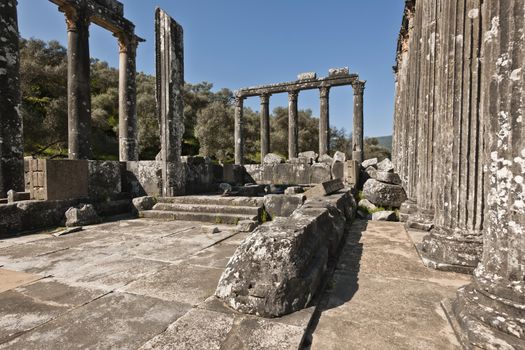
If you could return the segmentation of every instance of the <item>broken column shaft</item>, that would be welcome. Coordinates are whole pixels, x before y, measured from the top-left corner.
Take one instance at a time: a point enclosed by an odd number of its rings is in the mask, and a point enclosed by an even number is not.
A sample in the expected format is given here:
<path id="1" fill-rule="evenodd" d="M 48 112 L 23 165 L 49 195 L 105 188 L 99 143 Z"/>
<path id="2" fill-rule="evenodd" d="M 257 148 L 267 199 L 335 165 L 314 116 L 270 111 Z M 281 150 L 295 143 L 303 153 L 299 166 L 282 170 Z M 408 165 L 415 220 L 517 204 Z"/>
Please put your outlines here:
<path id="1" fill-rule="evenodd" d="M 90 22 L 86 10 L 68 8 L 65 11 L 68 34 L 68 129 L 69 159 L 91 159 L 91 146 L 90 142 L 91 130 L 91 105 L 90 82 L 89 28 Z"/>
<path id="2" fill-rule="evenodd" d="M 5 0 L 0 5 L 0 37 L 2 41 L 0 48 L 0 198 L 5 198 L 9 190 L 24 191 L 23 137 L 22 117 L 17 110 L 20 103 L 20 76 L 19 39 L 17 15 L 17 0 Z"/>
<path id="3" fill-rule="evenodd" d="M 260 97 L 260 104 L 261 108 L 260 112 L 261 118 L 260 123 L 261 121 L 261 162 L 264 158 L 270 151 L 270 122 L 269 101 L 270 95 L 266 94 L 262 94 Z"/>
<path id="4" fill-rule="evenodd" d="M 298 158 L 298 137 L 299 133 L 298 116 L 298 91 L 290 91 L 288 95 L 289 99 L 289 114 L 288 123 L 289 121 L 288 130 L 289 128 L 288 137 L 288 159 L 294 158 Z"/>
<path id="5" fill-rule="evenodd" d="M 234 132 L 235 154 L 235 164 L 242 165 L 244 164 L 244 146 L 243 123 L 243 106 L 244 98 L 239 96 L 235 96 L 234 127 Z"/>
<path id="6" fill-rule="evenodd" d="M 329 97 L 330 87 L 321 87 L 320 90 L 320 108 L 319 131 L 319 155 L 328 154 L 330 146 L 330 140 L 329 117 Z"/>
<path id="7" fill-rule="evenodd" d="M 119 157 L 120 161 L 134 161 L 138 160 L 137 127 L 136 102 L 136 51 L 138 42 L 137 38 L 132 34 L 122 33 L 118 35 L 120 51 L 119 74 Z"/>
<path id="8" fill-rule="evenodd" d="M 352 159 L 357 161 L 361 163 L 363 160 L 364 140 L 363 125 L 363 109 L 365 82 L 363 81 L 358 81 L 353 84 L 354 94 L 354 103 L 353 126 L 352 149 Z"/>
<path id="9" fill-rule="evenodd" d="M 157 106 L 161 130 L 161 148 L 163 188 L 163 196 L 168 197 L 184 194 L 185 188 L 184 168 L 181 159 L 182 137 L 184 132 L 183 101 L 184 73 L 184 61 L 183 28 L 164 11 L 157 8 L 155 17 L 156 31 L 156 56 Z"/>

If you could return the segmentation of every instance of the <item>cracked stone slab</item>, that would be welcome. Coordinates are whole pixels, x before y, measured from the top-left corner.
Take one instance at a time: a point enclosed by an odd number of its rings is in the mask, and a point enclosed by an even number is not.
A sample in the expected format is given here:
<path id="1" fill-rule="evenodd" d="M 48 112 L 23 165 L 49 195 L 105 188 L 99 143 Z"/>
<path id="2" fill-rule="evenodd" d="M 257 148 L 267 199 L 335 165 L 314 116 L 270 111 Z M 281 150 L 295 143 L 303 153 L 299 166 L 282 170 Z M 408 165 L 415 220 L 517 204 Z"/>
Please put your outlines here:
<path id="1" fill-rule="evenodd" d="M 185 264 L 172 265 L 167 268 L 138 280 L 128 285 L 124 290 L 131 293 L 155 297 L 169 301 L 175 301 L 192 305 L 198 305 L 214 294 L 216 288 L 223 269 Z"/>
<path id="2" fill-rule="evenodd" d="M 126 349 L 137 348 L 152 338 L 161 333 L 172 323 L 188 311 L 191 306 L 174 302 L 166 302 L 159 299 L 122 293 L 111 293 L 85 305 L 75 309 L 29 332 L 6 343 L 0 345 L 0 349 L 64 349 L 79 348 L 102 349 Z"/>
<path id="3" fill-rule="evenodd" d="M 99 290 L 74 287 L 68 285 L 51 279 L 43 279 L 43 280 L 11 290 L 5 292 L 0 294 L 0 343 L 7 341 L 14 337 L 43 324 L 63 314 L 74 307 L 87 303 L 103 295 L 105 293 Z"/>
<path id="4" fill-rule="evenodd" d="M 9 269 L 0 268 L 0 293 L 10 290 L 15 288 L 38 280 L 42 278 L 42 276 L 27 273 L 23 272 L 8 270 Z"/>

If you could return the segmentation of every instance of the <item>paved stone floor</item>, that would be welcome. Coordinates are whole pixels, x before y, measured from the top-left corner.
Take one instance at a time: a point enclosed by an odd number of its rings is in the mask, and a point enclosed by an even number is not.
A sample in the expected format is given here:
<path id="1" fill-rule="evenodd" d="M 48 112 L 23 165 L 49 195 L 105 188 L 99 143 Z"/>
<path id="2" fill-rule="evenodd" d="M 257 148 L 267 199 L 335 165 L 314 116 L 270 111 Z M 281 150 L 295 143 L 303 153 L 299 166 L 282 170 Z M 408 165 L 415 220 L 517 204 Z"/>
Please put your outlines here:
<path id="1" fill-rule="evenodd" d="M 313 312 L 313 308 L 279 319 L 268 320 L 238 314 L 226 308 L 212 296 L 221 274 L 229 259 L 246 234 L 237 232 L 231 227 L 218 225 L 222 231 L 211 235 L 209 226 L 193 222 L 162 222 L 139 219 L 121 221 L 86 227 L 83 231 L 57 237 L 44 233 L 0 240 L 0 349 L 293 349 L 297 349 Z"/>
<path id="2" fill-rule="evenodd" d="M 315 329 L 311 335 L 311 349 L 325 350 L 336 349 L 411 349 L 432 350 L 461 349 L 440 305 L 440 300 L 454 296 L 457 288 L 469 282 L 470 276 L 432 270 L 424 267 L 413 245 L 402 224 L 396 223 L 359 221 L 354 223 L 333 278 L 323 298 L 316 316 L 313 320 Z M 415 242 L 423 235 L 417 232 L 411 232 L 411 236 Z"/>
<path id="3" fill-rule="evenodd" d="M 314 314 L 307 336 L 313 349 L 455 349 L 460 348 L 438 303 L 444 298 L 452 297 L 459 286 L 469 282 L 468 276 L 429 270 L 423 266 L 402 224 L 357 221 L 353 225 L 335 273 L 316 313 L 313 307 L 279 319 L 266 319 L 238 314 L 225 307 L 212 296 L 221 274 L 229 258 L 246 235 L 226 226 L 219 226 L 222 232 L 211 234 L 211 226 L 193 222 L 163 222 L 139 219 L 118 221 L 87 227 L 83 231 L 57 237 L 44 233 L 0 240 L 0 349 L 297 349 L 301 343 L 309 322 Z M 413 231 L 415 239 L 422 236 Z"/>

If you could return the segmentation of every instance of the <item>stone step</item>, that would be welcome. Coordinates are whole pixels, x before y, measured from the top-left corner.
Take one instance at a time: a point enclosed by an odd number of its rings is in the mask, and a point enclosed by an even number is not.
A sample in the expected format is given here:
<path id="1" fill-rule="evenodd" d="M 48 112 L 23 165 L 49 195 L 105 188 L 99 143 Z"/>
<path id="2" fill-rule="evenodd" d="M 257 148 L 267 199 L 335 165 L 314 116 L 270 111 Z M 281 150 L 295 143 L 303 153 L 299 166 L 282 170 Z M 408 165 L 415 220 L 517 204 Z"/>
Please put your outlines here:
<path id="1" fill-rule="evenodd" d="M 250 215 L 259 216 L 262 211 L 262 207 L 248 206 L 240 206 L 205 204 L 197 204 L 175 203 L 157 203 L 153 208 L 153 210 L 164 211 L 189 212 L 201 213 L 220 214 L 233 214 Z"/>
<path id="2" fill-rule="evenodd" d="M 243 220 L 252 220 L 257 221 L 257 215 L 226 214 L 206 213 L 176 211 L 148 210 L 139 212 L 140 217 L 154 219 L 169 221 L 179 220 L 186 221 L 194 221 L 211 223 L 236 225 Z"/>
<path id="3" fill-rule="evenodd" d="M 227 206 L 234 206 L 257 207 L 262 207 L 265 200 L 261 197 L 224 197 L 217 195 L 212 195 L 210 196 L 189 196 L 167 197 L 162 197 L 158 198 L 158 203 L 169 203 L 192 204 L 214 205 Z"/>

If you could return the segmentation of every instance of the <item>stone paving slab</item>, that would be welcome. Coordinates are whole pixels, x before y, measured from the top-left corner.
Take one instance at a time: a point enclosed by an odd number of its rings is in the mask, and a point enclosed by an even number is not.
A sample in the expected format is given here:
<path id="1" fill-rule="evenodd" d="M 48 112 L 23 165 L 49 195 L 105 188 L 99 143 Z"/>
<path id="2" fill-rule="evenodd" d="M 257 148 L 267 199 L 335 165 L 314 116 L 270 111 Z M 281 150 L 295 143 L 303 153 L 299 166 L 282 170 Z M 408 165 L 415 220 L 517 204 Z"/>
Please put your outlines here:
<path id="1" fill-rule="evenodd" d="M 17 287 L 26 284 L 36 281 L 43 277 L 36 275 L 17 271 L 7 270 L 9 269 L 0 268 L 0 293 Z"/>
<path id="2" fill-rule="evenodd" d="M 469 283 L 470 277 L 464 275 L 431 270 L 423 266 L 414 248 L 401 224 L 357 221 L 352 227 L 352 232 L 348 239 L 329 288 L 325 293 L 319 308 L 320 314 L 315 320 L 313 329 L 311 349 L 444 349 L 460 349 L 459 344 L 440 306 L 440 300 L 454 296 L 458 286 Z"/>
<path id="3" fill-rule="evenodd" d="M 128 349 L 137 348 L 145 342 L 165 330 L 167 325 L 184 315 L 191 306 L 173 302 L 166 302 L 158 299 L 124 293 L 113 293 L 90 302 L 81 308 L 75 309 L 7 343 L 0 345 L 0 349 L 69 349 L 73 348 L 92 349 Z"/>

